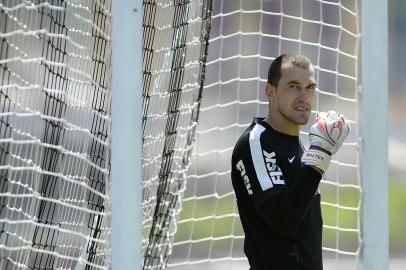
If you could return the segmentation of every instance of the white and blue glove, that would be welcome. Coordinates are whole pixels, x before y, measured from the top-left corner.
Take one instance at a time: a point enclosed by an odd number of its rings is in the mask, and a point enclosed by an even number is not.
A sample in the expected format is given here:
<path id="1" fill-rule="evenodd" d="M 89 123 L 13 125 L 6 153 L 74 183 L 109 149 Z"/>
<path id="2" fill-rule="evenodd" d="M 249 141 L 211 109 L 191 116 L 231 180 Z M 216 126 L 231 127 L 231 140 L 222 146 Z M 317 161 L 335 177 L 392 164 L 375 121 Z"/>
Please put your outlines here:
<path id="1" fill-rule="evenodd" d="M 302 162 L 306 165 L 314 166 L 320 169 L 324 173 L 330 164 L 332 155 L 336 153 L 343 143 L 350 130 L 350 124 L 344 115 L 337 113 L 333 111 L 321 112 L 316 115 L 316 123 L 310 128 L 309 135 L 310 146 L 308 151 L 305 152 L 302 157 Z"/>

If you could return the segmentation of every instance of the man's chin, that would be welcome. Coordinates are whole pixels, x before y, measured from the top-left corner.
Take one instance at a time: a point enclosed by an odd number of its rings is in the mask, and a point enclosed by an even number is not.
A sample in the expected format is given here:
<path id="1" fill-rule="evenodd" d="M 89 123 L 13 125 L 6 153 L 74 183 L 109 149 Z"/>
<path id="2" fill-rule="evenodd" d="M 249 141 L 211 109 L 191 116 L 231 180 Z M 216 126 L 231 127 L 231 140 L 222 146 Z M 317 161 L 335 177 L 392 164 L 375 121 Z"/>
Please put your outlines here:
<path id="1" fill-rule="evenodd" d="M 307 115 L 307 116 L 294 119 L 297 121 L 293 121 L 297 124 L 300 125 L 306 125 L 308 123 L 309 119 L 309 115 Z"/>
<path id="2" fill-rule="evenodd" d="M 303 121 L 298 123 L 298 125 L 306 125 L 308 123 L 308 119 L 307 121 Z"/>

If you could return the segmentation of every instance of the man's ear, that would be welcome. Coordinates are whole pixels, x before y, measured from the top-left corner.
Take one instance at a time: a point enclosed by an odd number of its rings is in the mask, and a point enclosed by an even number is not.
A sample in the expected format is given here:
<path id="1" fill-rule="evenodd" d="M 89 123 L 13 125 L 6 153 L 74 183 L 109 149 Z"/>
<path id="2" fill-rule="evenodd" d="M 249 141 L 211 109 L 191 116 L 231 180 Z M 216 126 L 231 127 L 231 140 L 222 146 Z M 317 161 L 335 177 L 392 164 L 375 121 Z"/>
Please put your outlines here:
<path id="1" fill-rule="evenodd" d="M 276 90 L 274 86 L 273 86 L 269 83 L 267 83 L 266 87 L 265 91 L 266 89 L 266 94 L 269 100 L 269 101 L 273 100 L 276 95 Z"/>

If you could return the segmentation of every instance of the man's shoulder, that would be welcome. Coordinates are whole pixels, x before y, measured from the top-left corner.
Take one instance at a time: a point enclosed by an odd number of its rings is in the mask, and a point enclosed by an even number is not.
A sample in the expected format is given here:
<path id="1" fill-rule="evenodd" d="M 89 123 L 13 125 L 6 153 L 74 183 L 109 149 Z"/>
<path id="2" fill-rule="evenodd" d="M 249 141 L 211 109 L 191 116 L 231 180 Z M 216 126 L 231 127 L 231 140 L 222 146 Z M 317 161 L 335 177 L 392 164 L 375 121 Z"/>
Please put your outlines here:
<path id="1" fill-rule="evenodd" d="M 254 118 L 253 122 L 248 126 L 240 136 L 236 144 L 236 148 L 239 147 L 249 144 L 249 140 L 251 139 L 260 138 L 261 134 L 265 131 L 265 127 L 261 124 L 261 120 L 264 118 Z"/>
<path id="2" fill-rule="evenodd" d="M 236 143 L 234 148 L 233 155 L 238 153 L 245 152 L 250 149 L 254 145 L 255 145 L 261 148 L 274 149 L 274 143 L 272 138 L 272 134 L 268 131 L 266 127 L 263 123 L 263 118 L 254 118 L 254 121 L 246 129 L 241 135 Z"/>
<path id="3" fill-rule="evenodd" d="M 249 139 L 250 133 L 253 127 L 252 123 L 240 136 L 237 141 L 234 147 L 233 152 L 233 156 L 234 156 L 246 150 L 249 145 Z"/>

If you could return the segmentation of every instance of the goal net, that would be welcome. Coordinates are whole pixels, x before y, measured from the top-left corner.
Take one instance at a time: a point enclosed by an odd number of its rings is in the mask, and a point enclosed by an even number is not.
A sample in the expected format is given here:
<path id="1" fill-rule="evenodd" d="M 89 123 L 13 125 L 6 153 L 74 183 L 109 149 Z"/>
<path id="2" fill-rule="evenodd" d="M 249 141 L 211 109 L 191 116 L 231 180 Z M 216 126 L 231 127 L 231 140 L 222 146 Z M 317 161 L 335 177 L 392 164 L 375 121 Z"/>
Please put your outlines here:
<path id="1" fill-rule="evenodd" d="M 177 227 L 177 223 L 186 181 L 185 176 L 190 164 L 191 149 L 198 119 L 204 76 L 210 25 L 211 0 L 181 0 L 173 1 L 163 0 L 161 1 L 144 1 L 143 78 L 143 174 L 143 228 L 142 251 L 144 258 L 144 269 L 165 269 L 167 262 L 172 251 L 172 243 Z"/>
<path id="2" fill-rule="evenodd" d="M 359 12 L 357 1 L 307 1 L 288 0 L 236 1 L 214 0 L 208 57 L 199 122 L 190 168 L 187 173 L 187 181 L 182 210 L 173 246 L 173 254 L 169 263 L 170 269 L 189 269 L 193 267 L 200 269 L 247 269 L 248 265 L 243 250 L 244 235 L 241 226 L 230 178 L 230 161 L 233 148 L 238 138 L 251 122 L 254 116 L 267 116 L 268 104 L 264 89 L 266 84 L 268 67 L 273 59 L 283 53 L 302 53 L 311 59 L 315 66 L 317 85 L 317 100 L 311 119 L 317 111 L 335 110 L 344 113 L 352 123 L 351 134 L 332 162 L 320 185 L 324 223 L 323 240 L 324 262 L 327 269 L 336 265 L 337 269 L 356 269 L 361 246 L 360 217 L 361 188 L 360 181 L 359 119 L 358 74 Z M 299 134 L 303 143 L 308 146 L 307 132 L 312 121 Z"/>
<path id="3" fill-rule="evenodd" d="M 0 3 L 0 226 L 0 269 L 109 269 L 111 258 L 111 202 L 110 198 L 111 112 L 111 0 L 61 0 L 39 1 L 7 0 Z M 145 269 L 164 269 L 170 253 L 185 184 L 185 175 L 190 163 L 191 146 L 196 128 L 204 76 L 210 21 L 211 0 L 144 0 L 143 5 L 143 108 L 142 112 L 143 130 L 143 226 L 142 249 Z"/>
<path id="4" fill-rule="evenodd" d="M 0 2 L 0 269 L 108 269 L 110 259 L 111 203 L 107 194 L 109 189 L 111 108 L 110 69 L 111 42 L 110 37 L 111 28 L 110 1 L 18 1 L 6 0 Z"/>
<path id="5" fill-rule="evenodd" d="M 268 108 L 264 91 L 269 63 L 281 53 L 300 52 L 309 57 L 315 65 L 318 85 L 316 106 L 312 116 L 318 111 L 334 109 L 345 114 L 352 121 L 352 132 L 330 167 L 321 184 L 325 257 L 339 265 L 347 261 L 346 269 L 356 265 L 361 246 L 360 229 L 360 205 L 361 195 L 359 159 L 358 72 L 359 13 L 357 1 L 343 0 L 143 0 L 143 106 L 142 110 L 143 156 L 143 222 L 142 250 L 144 269 L 190 269 L 192 265 L 216 269 L 248 267 L 243 251 L 243 236 L 230 179 L 230 158 L 234 143 L 255 116 L 265 116 Z M 111 0 L 3 0 L 0 4 L 0 269 L 110 269 L 111 202 L 110 198 L 111 108 Z M 306 126 L 301 134 L 303 143 L 307 143 Z"/>

